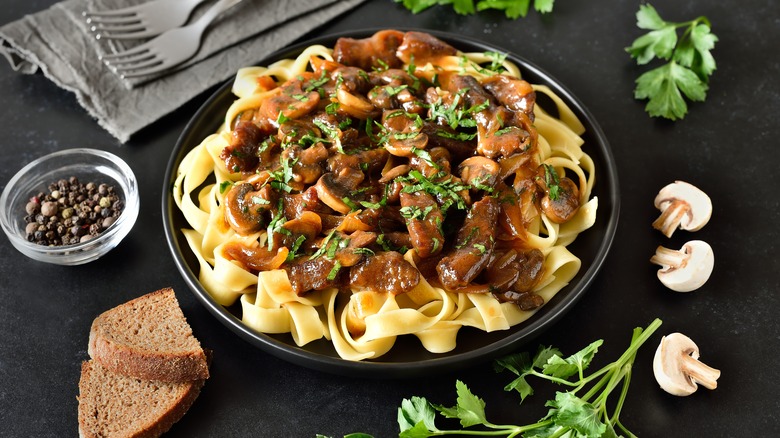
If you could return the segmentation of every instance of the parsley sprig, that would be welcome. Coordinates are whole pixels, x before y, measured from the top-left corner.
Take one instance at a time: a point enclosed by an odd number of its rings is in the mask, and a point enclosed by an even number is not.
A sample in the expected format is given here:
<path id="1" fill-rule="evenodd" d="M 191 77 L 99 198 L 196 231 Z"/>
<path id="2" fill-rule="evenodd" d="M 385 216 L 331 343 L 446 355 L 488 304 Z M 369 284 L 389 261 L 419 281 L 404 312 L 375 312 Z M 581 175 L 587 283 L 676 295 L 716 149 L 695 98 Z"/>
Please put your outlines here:
<path id="1" fill-rule="evenodd" d="M 592 438 L 607 436 L 618 436 L 618 431 L 628 436 L 634 436 L 620 421 L 619 417 L 625 401 L 634 361 L 638 350 L 662 324 L 661 320 L 655 319 L 646 329 L 634 328 L 631 343 L 625 352 L 615 361 L 588 375 L 585 372 L 602 344 L 601 340 L 596 341 L 571 356 L 565 357 L 555 348 L 542 346 L 532 358 L 528 353 L 520 353 L 496 360 L 496 371 L 510 371 L 518 377 L 504 388 L 508 391 L 518 391 L 522 400 L 534 393 L 528 382 L 529 378 L 538 378 L 569 387 L 568 391 L 557 391 L 554 399 L 547 401 L 546 406 L 551 408 L 546 416 L 536 423 L 525 425 L 499 425 L 491 423 L 486 417 L 484 401 L 470 391 L 466 384 L 460 381 L 456 381 L 457 403 L 453 408 L 434 404 L 422 397 L 405 398 L 397 412 L 401 438 L 419 438 L 448 435 L 548 437 L 574 436 Z M 435 425 L 437 414 L 446 418 L 459 419 L 462 430 L 442 430 Z M 607 405 L 608 399 L 617 390 L 617 399 L 611 412 Z M 482 426 L 482 430 L 468 429 L 475 426 Z"/>
<path id="2" fill-rule="evenodd" d="M 474 0 L 394 0 L 416 14 L 436 5 L 451 5 L 456 13 L 463 15 L 470 15 L 478 11 L 489 9 L 503 10 L 507 18 L 514 19 L 526 16 L 530 9 L 532 3 L 535 10 L 540 13 L 548 13 L 552 11 L 554 4 L 554 0 L 480 0 L 475 3 Z"/>
<path id="3" fill-rule="evenodd" d="M 636 80 L 635 99 L 649 99 L 645 109 L 650 116 L 666 118 L 672 120 L 682 119 L 687 113 L 688 107 L 683 95 L 692 101 L 705 101 L 709 78 L 716 68 L 716 63 L 711 51 L 718 39 L 711 31 L 710 21 L 704 16 L 685 22 L 670 22 L 663 20 L 655 9 L 649 4 L 641 5 L 636 15 L 638 27 L 650 31 L 635 40 L 626 50 L 636 61 L 638 65 L 644 65 L 657 58 L 668 62 L 643 74 Z M 678 33 L 682 28 L 682 33 L 678 38 Z"/>

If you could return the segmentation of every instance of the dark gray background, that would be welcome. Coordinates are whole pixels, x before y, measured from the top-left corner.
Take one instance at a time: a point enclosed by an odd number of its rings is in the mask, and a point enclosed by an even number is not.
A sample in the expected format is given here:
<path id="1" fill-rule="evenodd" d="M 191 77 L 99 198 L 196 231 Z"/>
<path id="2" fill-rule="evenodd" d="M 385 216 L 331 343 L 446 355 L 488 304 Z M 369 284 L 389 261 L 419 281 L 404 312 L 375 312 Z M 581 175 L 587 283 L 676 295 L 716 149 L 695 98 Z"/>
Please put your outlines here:
<path id="1" fill-rule="evenodd" d="M 551 16 L 531 15 L 515 22 L 490 12 L 468 17 L 457 16 L 448 8 L 435 8 L 416 16 L 388 0 L 375 0 L 313 32 L 311 36 L 368 27 L 419 27 L 459 33 L 502 47 L 537 64 L 566 85 L 595 115 L 611 143 L 619 170 L 622 208 L 616 239 L 603 270 L 580 303 L 538 341 L 572 353 L 596 339 L 605 339 L 594 367 L 616 359 L 627 345 L 632 329 L 660 316 L 665 324 L 639 353 L 622 420 L 638 436 L 761 436 L 777 430 L 780 404 L 775 393 L 780 377 L 776 358 L 780 355 L 778 233 L 777 169 L 780 102 L 778 43 L 780 39 L 780 4 L 773 0 L 674 1 L 658 0 L 652 2 L 664 18 L 678 22 L 706 14 L 720 39 L 713 53 L 718 63 L 705 104 L 692 104 L 686 119 L 674 123 L 649 118 L 632 95 L 635 77 L 647 69 L 635 66 L 623 49 L 642 33 L 634 24 L 639 1 L 558 1 Z M 403 398 L 419 395 L 446 406 L 455 404 L 455 379 L 463 380 L 487 402 L 488 416 L 495 423 L 530 423 L 545 413 L 544 402 L 555 389 L 543 387 L 520 407 L 516 396 L 501 391 L 510 374 L 496 375 L 488 363 L 463 371 L 414 380 L 364 380 L 330 375 L 292 365 L 253 348 L 216 321 L 194 298 L 176 270 L 165 241 L 160 208 L 161 186 L 169 154 L 184 125 L 210 93 L 204 94 L 121 145 L 105 132 L 79 107 L 74 97 L 39 75 L 23 76 L 0 64 L 0 187 L 29 160 L 53 151 L 75 147 L 101 148 L 122 156 L 133 168 L 140 182 L 141 212 L 135 228 L 121 245 L 100 261 L 76 268 L 36 263 L 15 251 L 3 236 L 0 246 L 0 436 L 76 436 L 79 366 L 85 358 L 90 321 L 99 313 L 129 299 L 168 285 L 173 286 L 197 337 L 216 352 L 211 378 L 192 409 L 168 436 L 314 436 L 315 432 L 335 436 L 360 431 L 383 437 L 397 435 L 396 410 Z M 717 391 L 702 390 L 687 398 L 672 397 L 658 388 L 651 371 L 652 356 L 662 333 L 684 332 L 699 344 L 704 362 L 723 370 Z M 658 244 L 678 246 L 692 237 L 709 241 L 717 255 L 714 275 L 702 289 L 689 294 L 672 293 L 659 283 L 649 259 Z M 678 232 L 669 241 L 649 225 L 659 215 L 651 203 L 659 188 L 677 178 L 692 182 L 711 195 L 715 209 L 711 222 L 697 234 Z M 3 0 L 0 24 L 49 7 L 53 0 Z"/>

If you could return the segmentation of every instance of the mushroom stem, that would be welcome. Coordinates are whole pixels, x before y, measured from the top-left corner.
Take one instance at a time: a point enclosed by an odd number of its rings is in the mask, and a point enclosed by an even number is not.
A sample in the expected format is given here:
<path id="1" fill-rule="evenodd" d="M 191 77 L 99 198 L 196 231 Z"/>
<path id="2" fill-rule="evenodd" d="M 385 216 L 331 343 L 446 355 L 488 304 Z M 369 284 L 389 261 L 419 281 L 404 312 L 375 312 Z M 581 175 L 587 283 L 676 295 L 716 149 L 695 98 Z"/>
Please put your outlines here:
<path id="1" fill-rule="evenodd" d="M 680 225 L 685 215 L 690 213 L 690 206 L 686 201 L 675 199 L 663 210 L 659 218 L 652 223 L 653 228 L 660 230 L 666 237 L 671 237 L 674 232 Z"/>
<path id="2" fill-rule="evenodd" d="M 650 262 L 662 266 L 666 271 L 685 267 L 691 255 L 686 252 L 684 246 L 682 251 L 670 249 L 662 246 L 658 246 L 655 254 L 651 257 Z"/>
<path id="3" fill-rule="evenodd" d="M 721 374 L 720 370 L 713 368 L 701 362 L 696 358 L 689 354 L 683 354 L 683 361 L 682 365 L 684 373 L 688 375 L 689 379 L 693 382 L 702 386 L 708 389 L 713 390 L 717 388 L 717 380 Z"/>
<path id="4" fill-rule="evenodd" d="M 654 206 L 661 211 L 661 215 L 652 225 L 667 237 L 671 237 L 677 228 L 689 231 L 696 231 L 700 229 L 709 221 L 712 211 L 712 203 L 710 199 L 703 191 L 688 183 L 681 181 L 677 181 L 664 187 L 660 190 L 654 201 Z"/>
<path id="5" fill-rule="evenodd" d="M 705 241 L 693 240 L 688 242 L 679 250 L 674 250 L 659 246 L 649 261 L 662 267 L 657 272 L 658 279 L 667 287 L 678 292 L 689 292 L 700 287 L 707 281 L 711 274 L 714 266 L 714 255 L 711 247 Z"/>

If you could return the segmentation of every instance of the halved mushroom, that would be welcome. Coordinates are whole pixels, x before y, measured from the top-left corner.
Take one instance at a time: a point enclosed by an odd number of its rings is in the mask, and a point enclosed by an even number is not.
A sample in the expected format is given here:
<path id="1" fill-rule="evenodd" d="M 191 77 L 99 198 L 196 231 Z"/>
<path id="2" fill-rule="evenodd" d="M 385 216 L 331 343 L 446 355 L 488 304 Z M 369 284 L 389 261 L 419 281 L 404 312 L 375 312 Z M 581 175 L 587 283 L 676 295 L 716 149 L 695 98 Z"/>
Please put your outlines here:
<path id="1" fill-rule="evenodd" d="M 382 113 L 382 125 L 387 132 L 387 140 L 385 147 L 390 154 L 401 157 L 415 157 L 414 151 L 417 150 L 425 149 L 428 142 L 428 136 L 420 131 L 421 126 L 418 126 L 419 117 L 412 117 L 403 111 L 397 110 L 387 110 Z"/>
<path id="2" fill-rule="evenodd" d="M 270 185 L 265 185 L 259 190 L 255 191 L 252 184 L 245 182 L 239 182 L 232 187 L 225 197 L 225 218 L 229 226 L 238 233 L 244 235 L 263 229 L 264 223 L 263 213 L 275 205 L 275 194 Z"/>
<path id="3" fill-rule="evenodd" d="M 363 120 L 378 114 L 378 110 L 374 107 L 370 101 L 364 97 L 358 94 L 352 94 L 344 88 L 339 88 L 336 93 L 336 97 L 339 103 L 338 112 Z"/>
<path id="4" fill-rule="evenodd" d="M 678 228 L 689 231 L 696 231 L 702 228 L 709 221 L 712 211 L 712 204 L 710 198 L 701 190 L 687 182 L 676 181 L 661 189 L 655 199 L 654 204 L 663 214 L 651 225 L 668 237 L 672 236 L 673 232 Z"/>
<path id="5" fill-rule="evenodd" d="M 487 190 L 492 192 L 498 180 L 498 176 L 501 169 L 500 165 L 495 161 L 483 156 L 473 156 L 462 161 L 458 168 L 461 179 L 475 189 Z"/>
<path id="6" fill-rule="evenodd" d="M 699 384 L 711 390 L 717 388 L 717 380 L 722 372 L 714 368 L 710 367 L 699 361 L 699 350 L 696 344 L 688 337 L 680 333 L 673 333 L 663 337 L 654 357 L 653 366 L 654 375 L 661 388 L 672 395 L 681 396 L 688 396 L 697 390 Z"/>
<path id="7" fill-rule="evenodd" d="M 524 80 L 501 74 L 486 78 L 482 82 L 483 87 L 497 98 L 499 103 L 514 111 L 518 111 L 523 112 L 533 119 L 534 115 L 533 111 L 535 102 L 536 95 L 531 84 Z"/>
<path id="8" fill-rule="evenodd" d="M 714 266 L 714 253 L 709 244 L 700 240 L 686 242 L 679 251 L 666 248 L 662 246 L 658 247 L 654 256 L 649 260 L 653 263 L 662 266 L 657 273 L 659 280 L 668 288 L 678 292 L 689 292 L 699 288 L 707 281 L 711 274 Z"/>
<path id="9" fill-rule="evenodd" d="M 556 223 L 565 223 L 575 215 L 579 208 L 579 189 L 576 183 L 569 178 L 564 176 L 559 176 L 556 171 L 552 166 L 543 163 L 538 169 L 539 174 L 536 179 L 537 184 L 544 192 L 544 196 L 541 201 L 541 208 L 545 215 L 552 221 Z"/>
<path id="10" fill-rule="evenodd" d="M 327 173 L 321 176 L 315 185 L 318 198 L 329 207 L 338 212 L 344 214 L 349 213 L 352 209 L 344 200 L 345 198 L 349 199 L 351 194 L 365 177 L 361 171 L 349 168 L 345 168 L 337 175 L 331 172 Z"/>

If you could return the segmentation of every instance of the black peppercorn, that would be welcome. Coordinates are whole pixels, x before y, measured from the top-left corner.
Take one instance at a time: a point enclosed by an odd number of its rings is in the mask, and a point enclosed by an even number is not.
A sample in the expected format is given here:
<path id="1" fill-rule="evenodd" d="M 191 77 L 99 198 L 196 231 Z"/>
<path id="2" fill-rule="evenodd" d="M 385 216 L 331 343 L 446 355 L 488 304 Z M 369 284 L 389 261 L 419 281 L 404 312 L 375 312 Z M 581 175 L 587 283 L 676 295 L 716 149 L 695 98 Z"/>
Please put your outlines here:
<path id="1" fill-rule="evenodd" d="M 61 179 L 48 185 L 48 193 L 41 192 L 31 197 L 25 206 L 24 219 L 27 225 L 25 229 L 28 241 L 42 245 L 53 246 L 74 244 L 92 239 L 113 224 L 122 211 L 124 204 L 117 194 L 114 187 L 104 183 L 80 183 L 77 177 L 73 176 L 67 179 Z"/>

